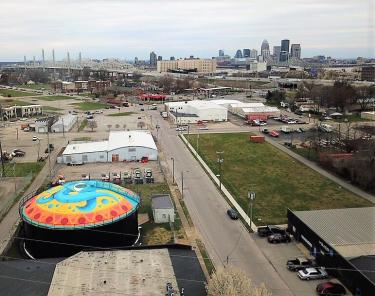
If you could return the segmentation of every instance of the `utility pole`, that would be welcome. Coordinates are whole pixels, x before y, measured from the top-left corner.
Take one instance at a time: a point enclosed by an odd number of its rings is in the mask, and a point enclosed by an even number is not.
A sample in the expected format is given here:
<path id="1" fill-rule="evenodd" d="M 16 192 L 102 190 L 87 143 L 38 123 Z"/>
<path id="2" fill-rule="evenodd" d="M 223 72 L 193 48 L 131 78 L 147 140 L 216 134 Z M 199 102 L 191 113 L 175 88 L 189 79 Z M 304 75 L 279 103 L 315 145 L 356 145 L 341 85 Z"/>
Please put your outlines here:
<path id="1" fill-rule="evenodd" d="M 184 182 L 183 171 L 181 171 L 181 196 L 183 200 L 184 186 Z"/>
<path id="2" fill-rule="evenodd" d="M 219 188 L 221 191 L 222 177 L 222 172 L 221 168 L 222 164 L 224 161 L 224 159 L 222 155 L 225 152 L 223 151 L 218 151 L 216 152 L 218 156 L 217 162 L 219 163 Z"/>
<path id="3" fill-rule="evenodd" d="M 0 142 L 0 149 L 1 157 L 2 173 L 2 177 L 5 177 L 6 175 L 4 165 L 4 157 L 3 153 L 1 139 Z"/>
<path id="4" fill-rule="evenodd" d="M 198 156 L 199 144 L 199 129 L 197 129 L 197 135 L 196 150 L 196 156 Z"/>
<path id="5" fill-rule="evenodd" d="M 49 177 L 51 180 L 52 175 L 51 177 L 51 167 L 50 158 L 51 152 L 50 148 L 49 133 L 48 128 L 47 130 L 47 134 L 48 150 L 48 157 L 49 173 Z"/>
<path id="6" fill-rule="evenodd" d="M 63 136 L 65 139 L 65 133 L 64 124 L 64 120 L 62 116 L 61 118 L 62 122 Z"/>
<path id="7" fill-rule="evenodd" d="M 175 181 L 175 173 L 174 175 L 175 169 L 174 171 L 175 165 L 174 167 L 175 162 L 173 161 L 175 161 L 173 157 L 171 157 L 172 163 L 172 170 L 173 182 L 174 185 Z"/>

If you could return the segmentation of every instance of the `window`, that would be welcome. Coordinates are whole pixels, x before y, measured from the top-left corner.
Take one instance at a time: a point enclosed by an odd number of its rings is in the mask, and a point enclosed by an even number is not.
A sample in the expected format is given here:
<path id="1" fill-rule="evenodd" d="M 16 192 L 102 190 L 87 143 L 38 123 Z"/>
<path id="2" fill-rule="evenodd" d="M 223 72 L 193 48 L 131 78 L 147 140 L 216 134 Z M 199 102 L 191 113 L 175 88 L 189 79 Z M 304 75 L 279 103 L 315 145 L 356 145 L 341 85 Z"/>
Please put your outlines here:
<path id="1" fill-rule="evenodd" d="M 167 217 L 166 214 L 162 214 L 162 218 L 166 218 Z"/>
<path id="2" fill-rule="evenodd" d="M 100 159 L 104 159 L 104 155 L 100 155 Z"/>
<path id="3" fill-rule="evenodd" d="M 135 152 L 136 150 L 136 148 L 130 148 L 129 147 L 128 152 Z"/>

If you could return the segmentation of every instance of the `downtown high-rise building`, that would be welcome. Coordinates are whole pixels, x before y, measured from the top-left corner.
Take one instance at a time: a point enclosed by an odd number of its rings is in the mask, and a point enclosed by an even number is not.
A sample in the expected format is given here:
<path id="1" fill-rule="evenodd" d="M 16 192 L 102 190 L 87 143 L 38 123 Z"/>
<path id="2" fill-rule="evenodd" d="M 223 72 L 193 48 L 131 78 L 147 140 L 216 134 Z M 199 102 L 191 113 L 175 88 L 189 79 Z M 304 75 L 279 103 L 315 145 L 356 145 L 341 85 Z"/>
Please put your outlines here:
<path id="1" fill-rule="evenodd" d="M 219 52 L 219 57 L 223 57 L 225 54 L 223 49 L 220 49 Z"/>
<path id="2" fill-rule="evenodd" d="M 158 56 L 157 59 L 157 61 L 162 61 L 162 56 Z"/>
<path id="3" fill-rule="evenodd" d="M 263 41 L 261 45 L 261 55 L 263 58 L 263 60 L 267 59 L 270 55 L 270 53 L 269 44 L 267 40 L 266 39 L 264 40 Z"/>
<path id="4" fill-rule="evenodd" d="M 157 63 L 157 57 L 156 53 L 152 51 L 150 54 L 150 66 L 152 67 L 156 67 Z"/>
<path id="5" fill-rule="evenodd" d="M 287 62 L 289 58 L 289 50 L 290 40 L 286 39 L 282 40 L 281 41 L 281 48 L 280 57 L 279 61 L 282 62 Z"/>
<path id="6" fill-rule="evenodd" d="M 243 58 L 242 51 L 239 49 L 238 49 L 235 55 L 235 58 Z"/>
<path id="7" fill-rule="evenodd" d="M 257 59 L 258 51 L 255 49 L 251 49 L 250 54 L 250 58 L 253 59 Z"/>
<path id="8" fill-rule="evenodd" d="M 300 59 L 301 57 L 301 48 L 300 44 L 292 44 L 291 47 L 290 54 L 292 58 L 295 58 Z"/>
<path id="9" fill-rule="evenodd" d="M 277 62 L 280 60 L 281 46 L 274 46 L 273 49 L 273 55 L 275 59 L 276 63 Z"/>
<path id="10" fill-rule="evenodd" d="M 249 58 L 250 56 L 250 49 L 243 49 L 243 57 L 245 58 Z"/>

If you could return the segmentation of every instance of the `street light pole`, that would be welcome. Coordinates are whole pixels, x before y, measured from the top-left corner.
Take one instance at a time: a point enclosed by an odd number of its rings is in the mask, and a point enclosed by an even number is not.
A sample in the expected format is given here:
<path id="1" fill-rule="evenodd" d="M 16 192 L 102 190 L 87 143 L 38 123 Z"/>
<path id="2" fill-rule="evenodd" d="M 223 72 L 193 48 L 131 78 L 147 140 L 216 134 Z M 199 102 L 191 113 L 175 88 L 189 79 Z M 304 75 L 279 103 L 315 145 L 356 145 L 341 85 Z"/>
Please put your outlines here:
<path id="1" fill-rule="evenodd" d="M 254 192 L 249 191 L 248 194 L 249 203 L 250 211 L 250 231 L 252 228 L 252 219 L 253 205 L 253 201 L 255 198 L 256 193 Z"/>
<path id="2" fill-rule="evenodd" d="M 48 147 L 48 158 L 49 174 L 49 178 L 53 177 L 51 175 L 51 167 L 50 156 L 51 152 L 50 147 L 49 135 L 49 131 L 47 129 L 47 137 L 48 145 L 47 143 Z"/>
<path id="3" fill-rule="evenodd" d="M 184 180 L 183 171 L 181 171 L 181 196 L 183 200 L 184 186 Z"/>
<path id="4" fill-rule="evenodd" d="M 197 135 L 196 150 L 196 157 L 198 155 L 199 145 L 199 129 L 197 129 Z"/>
<path id="5" fill-rule="evenodd" d="M 175 173 L 174 166 L 174 161 L 175 161 L 173 157 L 171 157 L 172 163 L 172 171 L 173 181 L 173 185 L 175 182 L 175 178 L 174 171 Z"/>
<path id="6" fill-rule="evenodd" d="M 218 156 L 218 160 L 217 160 L 219 164 L 219 188 L 221 191 L 222 177 L 222 172 L 221 167 L 224 160 L 222 156 L 222 154 L 225 152 L 223 151 L 218 151 L 216 152 Z"/>

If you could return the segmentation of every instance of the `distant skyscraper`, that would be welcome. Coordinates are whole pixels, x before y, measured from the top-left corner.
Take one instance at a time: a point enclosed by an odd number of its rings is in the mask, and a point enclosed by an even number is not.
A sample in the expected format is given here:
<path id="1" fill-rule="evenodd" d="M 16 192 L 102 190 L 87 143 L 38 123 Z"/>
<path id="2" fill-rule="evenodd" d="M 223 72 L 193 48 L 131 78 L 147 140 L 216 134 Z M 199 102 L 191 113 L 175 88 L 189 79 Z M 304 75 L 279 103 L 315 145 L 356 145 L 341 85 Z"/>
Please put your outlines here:
<path id="1" fill-rule="evenodd" d="M 253 59 L 257 59 L 258 51 L 256 49 L 252 49 L 250 52 L 250 58 Z"/>
<path id="2" fill-rule="evenodd" d="M 170 58 L 171 61 L 174 61 L 175 59 L 174 55 L 173 57 L 172 55 Z"/>
<path id="3" fill-rule="evenodd" d="M 250 56 L 250 49 L 243 49 L 243 57 L 245 58 L 249 58 Z"/>
<path id="4" fill-rule="evenodd" d="M 289 55 L 289 49 L 290 41 L 286 39 L 285 39 L 281 41 L 281 47 L 280 60 L 281 62 L 285 62 L 288 61 Z"/>
<path id="5" fill-rule="evenodd" d="M 157 59 L 158 61 L 162 61 L 162 56 L 158 56 Z"/>
<path id="6" fill-rule="evenodd" d="M 235 55 L 235 58 L 243 58 L 242 51 L 239 49 L 238 49 Z"/>
<path id="7" fill-rule="evenodd" d="M 280 58 L 281 48 L 281 46 L 274 46 L 273 49 L 273 54 L 275 58 L 276 61 L 278 62 Z"/>
<path id="8" fill-rule="evenodd" d="M 139 61 L 138 57 L 135 57 L 134 61 L 134 65 L 135 63 L 136 65 L 140 62 Z"/>
<path id="9" fill-rule="evenodd" d="M 155 52 L 151 52 L 150 55 L 150 66 L 155 67 L 156 67 L 157 61 L 157 56 Z"/>
<path id="10" fill-rule="evenodd" d="M 300 59 L 301 57 L 301 48 L 300 44 L 292 44 L 291 47 L 291 56 L 292 58 L 296 58 Z"/>
<path id="11" fill-rule="evenodd" d="M 224 55 L 224 50 L 220 49 L 222 50 L 219 50 L 219 57 L 225 56 Z"/>
<path id="12" fill-rule="evenodd" d="M 264 59 L 268 58 L 270 56 L 270 52 L 269 45 L 268 41 L 266 39 L 264 40 L 263 41 L 261 45 L 261 54 L 263 58 Z"/>
<path id="13" fill-rule="evenodd" d="M 261 51 L 266 50 L 270 51 L 269 50 L 269 44 L 267 40 L 266 39 L 264 40 L 263 41 L 261 45 Z"/>

